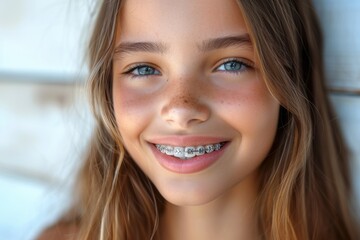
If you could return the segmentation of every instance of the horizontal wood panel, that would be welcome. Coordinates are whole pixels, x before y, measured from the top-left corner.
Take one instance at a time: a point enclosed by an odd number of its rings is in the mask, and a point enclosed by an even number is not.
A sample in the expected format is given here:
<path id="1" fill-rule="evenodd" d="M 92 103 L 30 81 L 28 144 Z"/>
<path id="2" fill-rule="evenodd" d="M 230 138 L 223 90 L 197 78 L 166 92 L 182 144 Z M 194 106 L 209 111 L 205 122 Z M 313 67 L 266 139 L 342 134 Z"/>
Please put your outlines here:
<path id="1" fill-rule="evenodd" d="M 76 97 L 76 90 L 73 85 L 35 84 L 24 84 L 7 82 L 0 82 L 0 130 L 1 134 L 0 143 L 0 172 L 6 172 L 17 173 L 25 177 L 36 178 L 41 181 L 54 182 L 62 184 L 63 180 L 68 179 L 68 175 L 72 174 L 72 169 L 79 165 L 83 149 L 87 142 L 91 129 L 91 118 L 87 109 L 84 99 Z"/>
<path id="2" fill-rule="evenodd" d="M 351 153 L 352 159 L 352 167 L 354 182 L 355 192 L 357 199 L 359 212 L 360 210 L 360 97 L 356 96 L 338 95 L 331 94 L 331 99 L 336 111 L 338 119 L 342 128 L 343 132 Z"/>
<path id="3" fill-rule="evenodd" d="M 332 87 L 355 88 L 360 89 L 360 28 L 357 26 L 360 26 L 360 1 L 356 0 L 346 0 L 342 1 L 326 0 L 314 0 L 315 5 L 319 16 L 324 34 L 325 46 L 325 55 L 324 57 L 328 81 L 328 85 Z"/>

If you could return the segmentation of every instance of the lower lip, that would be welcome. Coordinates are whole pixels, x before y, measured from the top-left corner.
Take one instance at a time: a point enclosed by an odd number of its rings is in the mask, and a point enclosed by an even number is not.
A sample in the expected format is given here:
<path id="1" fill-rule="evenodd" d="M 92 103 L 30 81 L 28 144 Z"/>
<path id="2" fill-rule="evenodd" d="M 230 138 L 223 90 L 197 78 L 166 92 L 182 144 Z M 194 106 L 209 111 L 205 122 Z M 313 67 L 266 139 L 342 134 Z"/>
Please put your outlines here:
<path id="1" fill-rule="evenodd" d="M 150 144 L 153 152 L 160 165 L 166 169 L 172 172 L 184 174 L 189 174 L 199 172 L 209 167 L 219 159 L 223 153 L 228 144 L 227 142 L 220 150 L 214 151 L 210 153 L 207 153 L 203 155 L 194 157 L 190 159 L 184 160 L 168 155 L 162 153 L 158 150 L 154 144 Z"/>

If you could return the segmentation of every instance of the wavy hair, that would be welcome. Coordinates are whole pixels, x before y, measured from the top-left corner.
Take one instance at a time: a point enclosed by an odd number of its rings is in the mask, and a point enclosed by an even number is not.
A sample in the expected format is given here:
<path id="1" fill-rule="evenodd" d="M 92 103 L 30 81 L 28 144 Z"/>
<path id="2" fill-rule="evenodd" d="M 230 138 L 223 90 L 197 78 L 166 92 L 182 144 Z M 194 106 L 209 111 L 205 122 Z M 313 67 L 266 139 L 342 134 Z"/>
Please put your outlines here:
<path id="1" fill-rule="evenodd" d="M 258 225 L 262 239 L 289 240 L 324 239 L 330 240 L 348 239 L 353 240 L 360 239 L 356 228 L 355 219 L 351 211 L 352 191 L 348 163 L 348 154 L 337 123 L 326 95 L 322 55 L 322 37 L 316 16 L 309 0 L 238 0 L 239 6 L 243 14 L 255 48 L 255 53 L 260 61 L 260 68 L 268 89 L 281 104 L 277 134 L 272 149 L 260 168 L 261 186 L 258 201 Z M 114 51 L 118 16 L 122 4 L 120 0 L 102 0 L 88 49 L 89 55 L 90 76 L 88 82 L 91 106 L 96 120 L 96 126 L 86 159 L 79 175 L 79 198 L 74 209 L 78 209 L 79 229 L 78 239 L 129 240 L 159 239 L 157 229 L 165 201 L 150 181 L 133 161 L 124 148 L 115 120 L 112 95 L 112 59 Z"/>

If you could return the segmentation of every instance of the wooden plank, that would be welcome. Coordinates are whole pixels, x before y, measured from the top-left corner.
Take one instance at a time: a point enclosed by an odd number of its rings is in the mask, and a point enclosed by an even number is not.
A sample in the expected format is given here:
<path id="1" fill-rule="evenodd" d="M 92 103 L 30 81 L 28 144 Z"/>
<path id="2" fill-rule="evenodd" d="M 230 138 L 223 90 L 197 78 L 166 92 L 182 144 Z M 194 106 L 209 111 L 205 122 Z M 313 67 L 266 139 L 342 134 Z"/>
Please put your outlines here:
<path id="1" fill-rule="evenodd" d="M 360 97 L 356 96 L 342 95 L 331 95 L 331 99 L 336 111 L 338 119 L 342 128 L 344 135 L 348 145 L 351 152 L 352 160 L 352 168 L 353 172 L 354 184 L 359 205 L 360 210 L 360 150 Z"/>
<path id="2" fill-rule="evenodd" d="M 320 19 L 324 34 L 325 46 L 325 64 L 327 72 L 328 82 L 329 86 L 333 87 L 348 88 L 355 88 L 360 89 L 360 28 L 358 27 L 360 24 L 360 1 L 356 0 L 337 1 L 333 0 L 314 0 L 315 5 Z"/>
<path id="3" fill-rule="evenodd" d="M 83 99 L 76 97 L 76 92 L 74 85 L 66 84 L 61 85 L 49 84 L 27 84 L 4 82 L 0 82 L 0 130 L 1 134 L 0 143 L 0 173 L 5 172 L 52 183 L 63 184 L 63 181 L 73 174 L 73 170 L 78 166 L 81 161 L 81 155 L 91 131 L 91 120 L 86 103 Z"/>

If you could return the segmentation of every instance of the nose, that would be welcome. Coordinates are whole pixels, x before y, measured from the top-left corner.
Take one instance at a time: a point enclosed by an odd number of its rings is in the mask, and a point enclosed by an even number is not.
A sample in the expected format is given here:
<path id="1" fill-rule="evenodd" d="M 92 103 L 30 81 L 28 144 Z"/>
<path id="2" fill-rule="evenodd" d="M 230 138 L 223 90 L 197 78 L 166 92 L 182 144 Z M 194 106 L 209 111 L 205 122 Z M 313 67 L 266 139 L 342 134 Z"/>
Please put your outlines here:
<path id="1" fill-rule="evenodd" d="M 177 91 L 177 94 L 173 94 L 167 97 L 170 99 L 166 102 L 161 111 L 161 116 L 167 123 L 173 127 L 180 129 L 186 129 L 198 124 L 205 122 L 209 119 L 210 115 L 210 111 L 209 107 L 205 104 L 200 102 L 199 98 L 196 93 L 191 92 L 197 90 L 192 90 L 188 91 Z"/>

